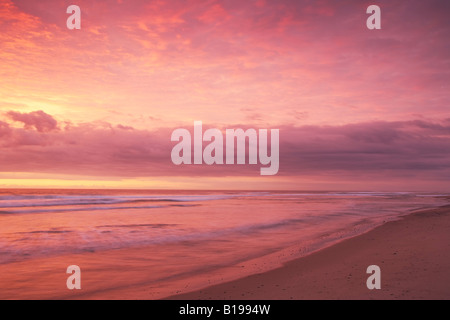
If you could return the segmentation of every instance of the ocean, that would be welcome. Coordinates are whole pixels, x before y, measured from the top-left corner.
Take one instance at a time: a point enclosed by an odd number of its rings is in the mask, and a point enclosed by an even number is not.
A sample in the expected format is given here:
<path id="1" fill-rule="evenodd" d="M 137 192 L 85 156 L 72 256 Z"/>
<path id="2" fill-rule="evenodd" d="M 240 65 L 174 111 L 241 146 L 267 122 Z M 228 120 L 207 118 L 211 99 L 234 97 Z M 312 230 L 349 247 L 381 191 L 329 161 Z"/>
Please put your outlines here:
<path id="1" fill-rule="evenodd" d="M 265 271 L 291 259 L 302 256 L 342 240 L 365 232 L 388 221 L 394 220 L 413 211 L 448 204 L 448 194 L 400 192 L 259 192 L 237 191 L 87 190 L 0 190 L 0 270 L 14 273 L 0 279 L 0 298 L 21 296 L 20 291 L 35 292 L 32 297 L 48 297 L 46 292 L 37 292 L 24 285 L 24 279 L 32 278 L 34 269 L 37 277 L 49 272 L 57 272 L 49 261 L 67 261 L 67 265 L 76 265 L 79 256 L 82 271 L 84 265 L 104 275 L 95 277 L 92 270 L 83 294 L 137 287 L 145 283 L 154 289 L 142 298 L 158 298 L 253 273 Z M 119 271 L 122 276 L 113 280 Z"/>

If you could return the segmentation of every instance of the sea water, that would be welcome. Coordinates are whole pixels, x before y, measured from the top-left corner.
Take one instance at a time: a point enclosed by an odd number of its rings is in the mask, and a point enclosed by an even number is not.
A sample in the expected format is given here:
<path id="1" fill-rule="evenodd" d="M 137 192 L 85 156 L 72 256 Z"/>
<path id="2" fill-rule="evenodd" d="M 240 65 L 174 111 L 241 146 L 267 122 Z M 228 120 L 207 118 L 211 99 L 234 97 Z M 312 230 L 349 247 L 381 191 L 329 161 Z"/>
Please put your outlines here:
<path id="1" fill-rule="evenodd" d="M 387 221 L 394 220 L 415 210 L 434 207 L 448 203 L 448 194 L 400 192 L 279 192 L 218 191 L 77 190 L 0 190 L 0 266 L 11 265 L 35 265 L 40 271 L 39 265 L 52 258 L 88 253 L 91 260 L 102 257 L 102 253 L 118 253 L 113 262 L 105 258 L 94 262 L 99 270 L 138 269 L 110 287 L 138 285 L 144 281 L 158 290 L 177 280 L 178 286 L 183 279 L 189 284 L 189 278 L 236 266 L 281 252 L 287 248 L 296 248 L 295 253 L 285 259 L 298 257 L 369 230 Z M 21 278 L 20 273 L 1 281 L 3 287 L 0 292 L 6 292 L 8 286 L 15 287 Z M 135 248 L 148 248 L 139 257 L 129 256 L 122 254 Z M 254 271 L 263 271 L 270 265 L 254 262 Z M 101 289 L 107 292 L 109 285 L 103 282 Z M 170 293 L 179 293 L 172 285 Z M 145 277 L 137 276 L 138 272 L 145 273 Z M 69 266 L 77 261 L 66 261 Z M 32 272 L 27 269 L 28 278 Z"/>

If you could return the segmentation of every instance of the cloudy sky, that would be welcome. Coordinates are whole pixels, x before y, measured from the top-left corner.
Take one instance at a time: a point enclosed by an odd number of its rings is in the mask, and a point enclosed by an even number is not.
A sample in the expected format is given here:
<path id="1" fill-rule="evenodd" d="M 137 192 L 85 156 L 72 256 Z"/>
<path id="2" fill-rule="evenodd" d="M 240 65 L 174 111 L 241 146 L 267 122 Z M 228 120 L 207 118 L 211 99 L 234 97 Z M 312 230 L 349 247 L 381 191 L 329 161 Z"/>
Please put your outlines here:
<path id="1" fill-rule="evenodd" d="M 0 187 L 149 188 L 348 190 L 399 190 L 450 191 L 450 40 L 450 2 L 446 0 L 374 1 L 348 0 L 183 0 L 159 1 L 145 0 L 90 1 L 84 0 L 0 0 Z M 258 166 L 174 166 L 171 161 L 171 133 L 178 128 L 192 129 L 195 120 L 202 121 L 206 127 L 224 129 L 231 128 L 280 129 L 280 171 L 276 176 L 260 177 Z M 371 3 L 381 6 L 382 30 L 368 30 L 366 9 Z M 81 30 L 68 30 L 66 7 L 76 3 L 81 9 Z"/>

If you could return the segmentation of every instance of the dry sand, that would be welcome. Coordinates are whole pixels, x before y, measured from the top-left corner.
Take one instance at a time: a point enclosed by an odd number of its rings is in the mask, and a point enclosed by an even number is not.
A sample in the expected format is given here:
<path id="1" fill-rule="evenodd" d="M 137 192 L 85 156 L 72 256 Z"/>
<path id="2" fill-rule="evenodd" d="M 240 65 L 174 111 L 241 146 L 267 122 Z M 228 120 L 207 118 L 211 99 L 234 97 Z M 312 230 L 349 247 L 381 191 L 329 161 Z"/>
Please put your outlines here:
<path id="1" fill-rule="evenodd" d="M 450 299 L 450 206 L 414 213 L 396 221 L 389 222 L 367 233 L 347 240 L 302 258 L 287 263 L 282 267 L 260 274 L 256 274 L 237 280 L 209 287 L 202 290 L 170 297 L 169 299 L 183 299 L 192 300 L 213 299 L 217 300 L 228 299 L 286 300 L 313 299 Z M 366 272 L 368 265 L 378 265 L 381 269 L 381 290 L 369 290 L 366 285 L 366 281 L 369 276 Z"/>

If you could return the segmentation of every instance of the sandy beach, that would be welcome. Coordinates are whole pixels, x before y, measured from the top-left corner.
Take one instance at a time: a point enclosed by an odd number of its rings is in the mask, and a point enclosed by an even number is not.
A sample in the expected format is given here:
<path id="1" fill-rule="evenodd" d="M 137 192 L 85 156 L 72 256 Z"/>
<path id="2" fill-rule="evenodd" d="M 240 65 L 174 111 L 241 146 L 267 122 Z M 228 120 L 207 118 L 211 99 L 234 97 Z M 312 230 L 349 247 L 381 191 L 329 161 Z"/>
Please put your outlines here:
<path id="1" fill-rule="evenodd" d="M 450 215 L 450 206 L 413 213 L 397 221 L 389 222 L 362 235 L 349 239 L 305 257 L 287 263 L 282 267 L 260 274 L 256 274 L 237 280 L 213 286 L 190 293 L 173 296 L 168 299 L 185 299 L 189 300 L 206 299 L 270 299 L 296 300 L 301 299 L 450 299 Z M 381 269 L 381 290 L 367 290 L 366 281 L 370 275 L 365 273 L 368 265 L 378 265 Z"/>
<path id="2" fill-rule="evenodd" d="M 412 213 L 395 221 L 388 222 L 366 233 L 346 240 L 301 258 L 280 265 L 273 257 L 265 257 L 266 262 L 272 258 L 274 267 L 268 271 L 253 267 L 255 260 L 226 269 L 205 269 L 203 273 L 188 274 L 181 278 L 167 278 L 165 286 L 158 285 L 153 279 L 163 277 L 162 269 L 157 272 L 150 267 L 153 258 L 161 255 L 151 246 L 74 254 L 43 258 L 0 265 L 0 299 L 184 299 L 191 300 L 214 299 L 270 299 L 296 300 L 305 299 L 450 299 L 450 206 Z M 82 270 L 82 290 L 69 291 L 66 287 L 66 267 L 71 264 L 78 264 Z M 368 265 L 378 265 L 381 269 L 381 290 L 368 290 L 366 286 Z M 180 250 L 178 245 L 173 248 L 164 247 L 164 251 Z M 186 244 L 186 256 L 189 249 L 190 244 Z"/>

